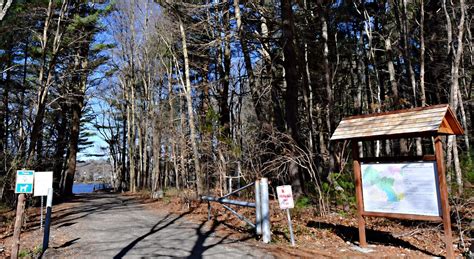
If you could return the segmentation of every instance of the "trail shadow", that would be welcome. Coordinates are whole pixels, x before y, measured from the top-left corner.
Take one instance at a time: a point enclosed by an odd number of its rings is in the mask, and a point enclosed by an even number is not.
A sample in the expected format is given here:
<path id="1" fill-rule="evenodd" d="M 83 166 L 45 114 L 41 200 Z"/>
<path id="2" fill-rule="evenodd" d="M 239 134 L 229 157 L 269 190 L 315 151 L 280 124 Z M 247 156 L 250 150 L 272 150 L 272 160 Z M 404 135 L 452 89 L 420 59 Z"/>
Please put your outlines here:
<path id="1" fill-rule="evenodd" d="M 419 248 L 406 241 L 395 237 L 389 232 L 382 231 L 369 229 L 366 229 L 366 238 L 368 243 L 401 247 L 412 250 L 419 251 L 433 257 L 442 257 L 442 255 L 433 254 L 429 251 Z M 352 227 L 336 224 L 330 224 L 323 222 L 313 221 L 309 221 L 307 225 L 309 227 L 321 229 L 329 229 L 345 241 L 353 243 L 354 241 L 359 240 L 358 233 L 358 228 Z"/>
<path id="2" fill-rule="evenodd" d="M 217 227 L 224 223 L 219 221 L 213 221 L 209 229 L 206 230 L 206 221 L 204 221 L 197 226 L 190 227 L 196 231 L 197 238 L 189 252 L 191 253 L 184 258 L 202 258 L 204 252 L 216 246 L 224 244 L 228 244 L 245 241 L 254 237 L 252 236 L 236 240 L 230 240 L 226 242 L 231 234 L 228 234 L 223 237 L 219 237 L 216 241 L 213 240 L 211 244 L 205 244 L 209 237 L 211 237 L 216 231 Z M 193 213 L 194 209 L 178 215 L 174 217 L 170 214 L 166 215 L 163 219 L 159 220 L 148 232 L 132 241 L 118 252 L 113 258 L 122 258 L 128 254 L 131 250 L 148 237 L 157 233 L 162 230 L 169 228 L 173 229 L 177 227 L 179 228 L 180 223 L 178 221 L 187 215 Z M 182 240 L 184 246 L 172 248 L 170 247 L 162 247 L 167 250 L 185 251 L 186 247 L 184 244 L 186 239 L 180 237 L 176 240 L 178 241 Z M 152 258 L 156 256 L 176 257 L 176 255 L 160 252 L 151 254 Z M 163 246 L 159 243 L 154 243 L 153 246 L 158 247 Z M 185 226 L 184 228 L 189 228 L 189 226 Z M 178 256 L 181 258 L 184 256 Z"/>
<path id="3" fill-rule="evenodd" d="M 188 258 L 202 258 L 204 252 L 216 246 L 223 244 L 232 234 L 230 233 L 221 238 L 215 244 L 204 245 L 205 241 L 215 232 L 218 226 L 222 224 L 235 230 L 235 229 L 239 229 L 226 223 L 221 221 L 214 220 L 210 229 L 204 232 L 202 231 L 205 225 L 206 221 L 202 222 L 196 230 L 196 234 L 199 236 L 195 243 Z M 242 242 L 253 238 L 253 235 L 248 237 L 230 241 L 225 243 L 228 244 L 239 242 Z"/>
<path id="4" fill-rule="evenodd" d="M 65 226 L 73 221 L 86 217 L 94 213 L 99 213 L 105 211 L 125 209 L 126 207 L 131 205 L 136 206 L 141 206 L 140 202 L 135 200 L 132 198 L 124 198 L 116 195 L 110 194 L 97 194 L 93 194 L 83 195 L 75 200 L 75 202 L 80 203 L 84 203 L 75 206 L 71 208 L 65 208 L 57 210 L 53 209 L 52 225 L 55 226 L 59 225 L 60 227 Z M 102 202 L 101 199 L 113 198 L 117 196 L 119 200 L 113 200 L 109 202 Z"/>
<path id="5" fill-rule="evenodd" d="M 182 218 L 186 215 L 192 213 L 194 209 L 187 212 L 181 214 L 177 216 L 173 219 L 166 223 L 165 225 L 161 226 L 160 225 L 170 218 L 171 214 L 166 215 L 163 219 L 159 220 L 150 230 L 149 232 L 137 238 L 130 243 L 125 247 L 117 254 L 112 258 L 121 258 L 125 256 L 131 249 L 141 241 L 147 237 L 156 233 L 163 229 L 164 229 L 175 223 L 178 220 Z"/>
<path id="6" fill-rule="evenodd" d="M 77 223 L 78 222 L 66 222 L 68 223 L 64 223 L 57 227 L 58 228 L 66 227 L 71 226 Z"/>
<path id="7" fill-rule="evenodd" d="M 56 249 L 65 248 L 72 245 L 81 238 L 76 238 L 71 240 L 70 240 L 59 246 L 53 248 Z"/>
<path id="8" fill-rule="evenodd" d="M 198 236 L 198 238 L 195 243 L 191 250 L 191 255 L 187 258 L 202 258 L 202 254 L 207 250 L 222 243 L 230 234 L 227 235 L 220 240 L 216 243 L 211 245 L 205 246 L 204 244 L 207 238 L 211 236 L 212 232 L 213 234 L 217 228 L 220 224 L 221 223 L 217 221 L 213 221 L 213 223 L 211 227 L 208 231 L 203 232 L 202 230 L 206 223 L 206 221 L 205 221 L 200 224 L 198 228 L 196 228 L 196 233 Z"/>

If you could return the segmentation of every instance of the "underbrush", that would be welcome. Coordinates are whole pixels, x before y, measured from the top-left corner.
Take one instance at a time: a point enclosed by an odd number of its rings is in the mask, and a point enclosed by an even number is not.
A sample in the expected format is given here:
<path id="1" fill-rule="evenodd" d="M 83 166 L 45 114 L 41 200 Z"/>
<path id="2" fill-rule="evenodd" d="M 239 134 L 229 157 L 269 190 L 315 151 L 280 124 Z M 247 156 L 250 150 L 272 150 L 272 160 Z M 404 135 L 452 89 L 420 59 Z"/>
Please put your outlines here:
<path id="1" fill-rule="evenodd" d="M 42 250 L 41 246 L 35 246 L 34 248 L 30 249 L 21 249 L 18 254 L 18 258 L 40 258 L 41 254 L 42 254 Z"/>

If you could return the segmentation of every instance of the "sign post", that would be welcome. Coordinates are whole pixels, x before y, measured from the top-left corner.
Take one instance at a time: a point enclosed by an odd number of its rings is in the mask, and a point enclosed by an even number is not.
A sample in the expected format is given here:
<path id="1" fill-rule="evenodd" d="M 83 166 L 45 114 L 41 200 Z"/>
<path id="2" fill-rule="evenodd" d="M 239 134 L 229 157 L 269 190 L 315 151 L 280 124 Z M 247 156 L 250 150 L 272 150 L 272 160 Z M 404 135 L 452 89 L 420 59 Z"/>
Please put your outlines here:
<path id="1" fill-rule="evenodd" d="M 291 218 L 289 209 L 294 208 L 294 201 L 293 199 L 291 185 L 285 185 L 283 186 L 278 186 L 277 189 L 277 194 L 280 208 L 283 210 L 286 210 L 290 235 L 291 242 L 292 246 L 295 246 L 294 234 L 293 233 Z"/>
<path id="2" fill-rule="evenodd" d="M 21 229 L 23 220 L 23 216 L 25 208 L 25 203 L 26 199 L 25 194 L 33 192 L 33 187 L 34 171 L 30 170 L 18 170 L 16 176 L 15 193 L 19 193 L 17 204 L 17 208 L 16 215 L 15 219 L 14 232 L 12 240 L 12 249 L 11 258 L 18 258 L 18 254 L 19 250 Z"/>
<path id="3" fill-rule="evenodd" d="M 44 233 L 42 250 L 44 253 L 49 246 L 49 241 L 50 231 L 51 221 L 52 205 L 53 193 L 53 189 L 51 188 L 48 189 L 47 200 L 47 204 L 46 206 L 47 210 L 46 215 L 46 219 Z"/>
<path id="4" fill-rule="evenodd" d="M 35 172 L 34 175 L 34 196 L 40 196 L 41 200 L 40 229 L 43 229 L 43 203 L 44 197 L 42 196 L 46 196 L 48 195 L 48 191 L 51 187 L 52 189 L 53 179 L 53 173 L 52 171 L 49 171 L 45 172 Z"/>

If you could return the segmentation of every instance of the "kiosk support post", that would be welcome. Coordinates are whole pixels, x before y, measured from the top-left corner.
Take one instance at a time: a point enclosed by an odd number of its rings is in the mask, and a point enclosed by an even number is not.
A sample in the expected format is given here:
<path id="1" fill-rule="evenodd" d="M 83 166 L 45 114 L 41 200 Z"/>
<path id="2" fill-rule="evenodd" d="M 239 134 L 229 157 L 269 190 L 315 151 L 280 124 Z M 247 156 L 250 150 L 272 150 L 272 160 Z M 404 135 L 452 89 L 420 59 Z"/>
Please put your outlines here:
<path id="1" fill-rule="evenodd" d="M 448 194 L 447 188 L 445 167 L 444 162 L 444 158 L 442 141 L 440 136 L 435 136 L 435 151 L 437 167 L 438 171 L 439 187 L 440 195 L 442 210 L 442 215 L 445 238 L 447 258 L 454 258 L 454 253 L 453 248 L 451 227 L 450 212 Z"/>
<path id="2" fill-rule="evenodd" d="M 359 242 L 360 246 L 363 247 L 367 246 L 366 238 L 365 225 L 365 220 L 363 216 L 363 207 L 361 173 L 361 169 L 359 157 L 360 157 L 358 146 L 358 140 L 352 140 L 352 145 L 353 167 L 355 181 L 356 193 L 358 216 Z"/>

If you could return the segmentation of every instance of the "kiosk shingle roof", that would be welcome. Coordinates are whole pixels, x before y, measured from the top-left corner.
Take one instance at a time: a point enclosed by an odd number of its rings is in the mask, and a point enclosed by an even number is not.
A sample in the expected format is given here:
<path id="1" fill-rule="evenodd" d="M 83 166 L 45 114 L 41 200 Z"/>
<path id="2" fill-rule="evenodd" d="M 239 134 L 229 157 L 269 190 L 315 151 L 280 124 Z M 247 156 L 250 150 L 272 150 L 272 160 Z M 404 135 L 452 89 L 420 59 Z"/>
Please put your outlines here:
<path id="1" fill-rule="evenodd" d="M 463 130 L 448 104 L 441 104 L 432 106 L 401 110 L 372 114 L 355 116 L 344 118 L 340 123 L 333 134 L 330 140 L 365 139 L 373 139 L 396 138 L 424 136 L 437 135 L 459 135 L 463 134 Z"/>

